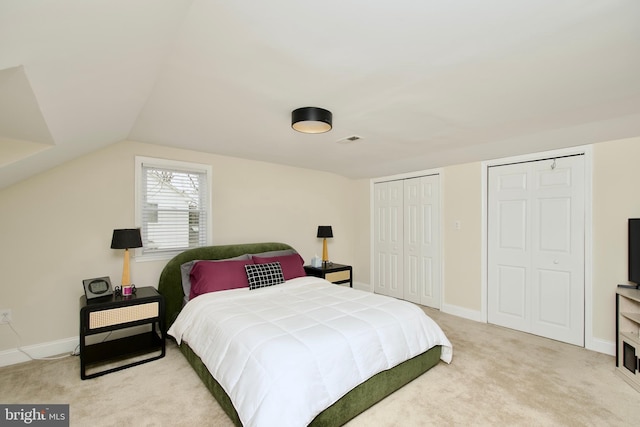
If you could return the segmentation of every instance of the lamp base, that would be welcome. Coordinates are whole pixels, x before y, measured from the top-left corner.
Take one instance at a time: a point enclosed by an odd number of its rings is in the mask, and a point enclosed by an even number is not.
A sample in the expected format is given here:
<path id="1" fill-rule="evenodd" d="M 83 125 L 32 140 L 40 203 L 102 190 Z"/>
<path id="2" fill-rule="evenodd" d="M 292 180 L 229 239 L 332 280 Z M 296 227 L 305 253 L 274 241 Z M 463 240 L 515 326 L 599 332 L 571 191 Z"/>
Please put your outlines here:
<path id="1" fill-rule="evenodd" d="M 327 264 L 329 261 L 328 255 L 327 240 L 325 237 L 323 240 L 323 249 L 322 260 L 324 265 L 326 266 L 326 262 Z"/>
<path id="2" fill-rule="evenodd" d="M 123 270 L 122 279 L 121 284 L 122 282 L 122 288 L 126 287 L 131 285 L 130 276 L 130 258 L 129 249 L 125 249 L 124 256 Z"/>

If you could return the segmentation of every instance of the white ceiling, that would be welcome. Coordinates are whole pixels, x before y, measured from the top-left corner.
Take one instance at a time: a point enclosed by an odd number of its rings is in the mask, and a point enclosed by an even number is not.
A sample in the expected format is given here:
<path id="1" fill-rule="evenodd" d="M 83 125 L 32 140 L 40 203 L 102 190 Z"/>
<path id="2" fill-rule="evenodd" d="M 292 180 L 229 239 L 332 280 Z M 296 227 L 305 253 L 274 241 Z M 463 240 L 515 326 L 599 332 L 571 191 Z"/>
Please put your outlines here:
<path id="1" fill-rule="evenodd" d="M 326 0 L 322 1 L 274 0 L 267 2 L 243 0 L 56 0 L 0 0 L 0 188 L 83 154 L 125 139 L 328 171 L 354 178 L 382 176 L 640 135 L 640 0 Z M 334 130 L 320 135 L 303 135 L 290 129 L 290 111 L 303 106 L 319 106 L 334 112 Z M 363 138 L 348 145 L 336 142 L 354 134 Z"/>

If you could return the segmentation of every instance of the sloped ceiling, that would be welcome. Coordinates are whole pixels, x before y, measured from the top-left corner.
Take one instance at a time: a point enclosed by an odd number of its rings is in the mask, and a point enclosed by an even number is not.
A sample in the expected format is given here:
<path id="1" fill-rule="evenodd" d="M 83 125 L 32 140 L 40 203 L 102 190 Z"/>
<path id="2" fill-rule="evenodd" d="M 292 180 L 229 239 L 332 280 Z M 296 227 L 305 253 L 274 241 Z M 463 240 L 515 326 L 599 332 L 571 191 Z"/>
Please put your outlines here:
<path id="1" fill-rule="evenodd" d="M 50 147 L 53 142 L 51 135 L 41 113 L 36 99 L 30 87 L 22 66 L 0 70 L 0 93 L 4 96 L 0 97 L 0 128 L 3 132 L 0 136 L 0 167 L 14 162 Z"/>
<path id="2" fill-rule="evenodd" d="M 56 0 L 0 0 L 0 188 L 95 149 L 127 139 L 327 171 L 354 178 L 373 177 L 640 135 L 640 0 L 466 0 L 396 1 L 328 0 L 321 2 L 278 0 L 266 2 L 230 0 Z M 290 111 L 303 106 L 325 107 L 334 113 L 334 130 L 320 135 L 303 135 L 290 129 Z M 347 144 L 337 142 L 354 134 L 363 139 Z"/>

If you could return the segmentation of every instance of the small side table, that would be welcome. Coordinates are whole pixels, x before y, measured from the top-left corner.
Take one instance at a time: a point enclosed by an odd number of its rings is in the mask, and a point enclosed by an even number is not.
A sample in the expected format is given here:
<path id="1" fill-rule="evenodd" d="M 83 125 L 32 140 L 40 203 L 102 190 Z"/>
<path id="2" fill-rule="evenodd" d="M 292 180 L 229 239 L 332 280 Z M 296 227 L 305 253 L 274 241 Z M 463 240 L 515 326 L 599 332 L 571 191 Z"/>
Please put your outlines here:
<path id="1" fill-rule="evenodd" d="M 353 287 L 352 266 L 334 263 L 328 263 L 320 267 L 314 267 L 310 265 L 305 265 L 304 268 L 307 275 L 317 277 L 323 278 L 335 284 L 341 284 L 348 283 L 351 288 Z"/>
<path id="2" fill-rule="evenodd" d="M 157 292 L 154 287 L 141 287 L 136 289 L 136 293 L 131 296 L 112 296 L 88 300 L 84 294 L 80 299 L 80 347 L 81 379 L 89 379 L 161 358 L 165 356 L 164 312 L 165 308 L 164 297 Z M 86 344 L 87 337 L 91 335 L 140 326 L 150 324 L 150 331 L 94 344 Z M 95 368 L 110 362 L 123 362 L 115 367 L 107 367 L 102 371 L 87 373 L 87 367 Z M 127 360 L 144 354 L 150 354 L 148 358 Z"/>

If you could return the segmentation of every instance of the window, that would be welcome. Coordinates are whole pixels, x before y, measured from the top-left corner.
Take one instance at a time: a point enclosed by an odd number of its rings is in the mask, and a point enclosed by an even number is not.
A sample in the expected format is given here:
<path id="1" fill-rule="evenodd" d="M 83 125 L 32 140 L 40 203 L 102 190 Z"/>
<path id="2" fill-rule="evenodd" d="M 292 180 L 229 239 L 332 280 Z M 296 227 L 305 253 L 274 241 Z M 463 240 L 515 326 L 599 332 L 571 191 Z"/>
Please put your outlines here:
<path id="1" fill-rule="evenodd" d="M 141 157 L 136 157 L 136 220 L 141 229 L 143 247 L 136 253 L 143 258 L 169 258 L 189 248 L 210 245 L 211 223 L 211 166 L 207 165 Z"/>

